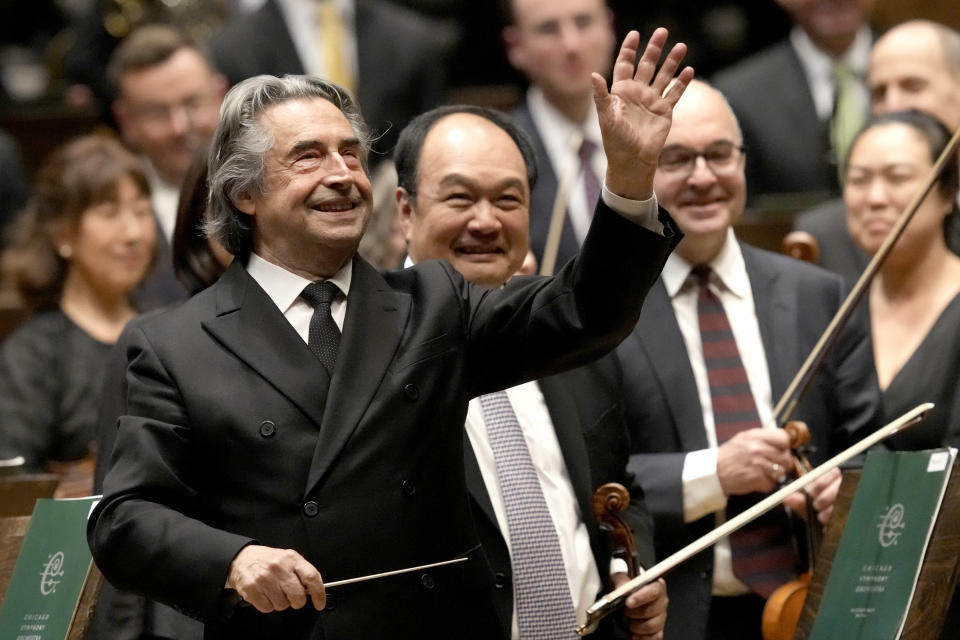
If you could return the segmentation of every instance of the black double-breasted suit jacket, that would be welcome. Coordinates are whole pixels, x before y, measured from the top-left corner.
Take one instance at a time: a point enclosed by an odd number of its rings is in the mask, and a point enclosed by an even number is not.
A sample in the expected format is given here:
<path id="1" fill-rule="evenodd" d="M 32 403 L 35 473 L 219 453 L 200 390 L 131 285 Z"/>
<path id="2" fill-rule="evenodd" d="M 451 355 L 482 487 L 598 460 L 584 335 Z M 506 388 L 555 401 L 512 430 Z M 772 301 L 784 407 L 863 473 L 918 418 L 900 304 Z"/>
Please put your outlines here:
<path id="1" fill-rule="evenodd" d="M 600 204 L 584 252 L 556 278 L 517 278 L 500 291 L 488 291 L 465 282 L 446 262 L 429 262 L 383 276 L 357 257 L 333 379 L 238 260 L 216 284 L 170 312 L 152 316 L 128 328 L 122 339 L 127 354 L 125 414 L 118 419 L 115 443 L 104 482 L 104 497 L 91 516 L 88 534 L 96 562 L 111 583 L 207 620 L 207 638 L 311 638 L 336 638 L 447 638 L 452 628 L 463 638 L 497 638 L 500 630 L 488 598 L 493 577 L 479 547 L 464 479 L 463 426 L 469 398 L 580 365 L 613 348 L 633 327 L 642 302 L 679 235 L 667 217 L 667 238 L 635 225 Z M 330 581 L 467 556 L 467 563 L 334 589 L 327 610 L 260 614 L 250 607 L 225 608 L 224 586 L 231 560 L 243 546 L 252 543 L 297 550 Z"/>
<path id="2" fill-rule="evenodd" d="M 658 562 L 714 528 L 713 513 L 688 524 L 684 522 L 682 475 L 685 453 L 707 448 L 708 444 L 696 383 L 685 345 L 667 290 L 661 279 L 651 290 L 634 332 L 616 350 L 623 366 L 626 412 L 631 438 L 630 468 L 640 480 L 649 510 L 654 516 L 656 549 Z M 845 288 L 841 278 L 817 267 L 783 256 L 740 244 L 752 291 L 774 402 L 781 396 L 844 300 Z M 872 345 L 865 324 L 854 320 L 844 331 L 792 417 L 806 422 L 811 432 L 811 461 L 816 465 L 874 429 L 879 408 L 879 394 L 873 366 Z M 713 555 L 712 547 L 685 562 L 667 575 L 670 600 L 665 636 L 691 640 L 710 637 L 706 627 L 712 589 Z"/>

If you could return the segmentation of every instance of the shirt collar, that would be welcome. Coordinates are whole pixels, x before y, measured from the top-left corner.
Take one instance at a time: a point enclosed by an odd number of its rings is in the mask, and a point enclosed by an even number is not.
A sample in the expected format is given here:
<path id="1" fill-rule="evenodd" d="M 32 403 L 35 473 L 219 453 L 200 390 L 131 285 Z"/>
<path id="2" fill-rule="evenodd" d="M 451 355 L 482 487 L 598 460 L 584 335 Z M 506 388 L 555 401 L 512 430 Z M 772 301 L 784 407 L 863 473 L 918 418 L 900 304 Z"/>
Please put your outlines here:
<path id="1" fill-rule="evenodd" d="M 291 272 L 260 257 L 256 253 L 251 253 L 246 268 L 248 272 L 274 302 L 284 315 L 297 300 L 305 287 L 312 281 Z M 344 297 L 348 297 L 352 274 L 352 260 L 348 260 L 344 266 L 328 280 L 336 284 Z"/>
<path id="2" fill-rule="evenodd" d="M 833 66 L 837 62 L 845 62 L 859 78 L 866 77 L 868 69 L 872 38 L 870 28 L 864 24 L 858 31 L 851 45 L 843 55 L 836 59 L 819 49 L 813 42 L 802 28 L 795 26 L 790 32 L 790 41 L 808 76 L 815 79 L 825 79 L 832 81 Z"/>
<path id="3" fill-rule="evenodd" d="M 719 281 L 719 286 L 740 298 L 744 298 L 752 294 L 741 250 L 732 228 L 728 228 L 725 242 L 719 253 L 709 264 L 713 274 L 714 282 Z M 674 252 L 670 254 L 662 272 L 662 277 L 668 294 L 671 299 L 675 298 L 683 289 L 689 278 L 694 265 Z"/>
<path id="4" fill-rule="evenodd" d="M 571 154 L 577 154 L 578 146 L 573 146 L 572 141 L 586 138 L 595 144 L 598 148 L 602 148 L 602 137 L 595 106 L 592 101 L 586 118 L 582 123 L 574 123 L 547 101 L 543 92 L 539 87 L 531 86 L 527 95 L 527 101 L 533 120 L 538 124 L 537 129 L 541 136 L 549 147 L 559 146 L 569 149 Z"/>

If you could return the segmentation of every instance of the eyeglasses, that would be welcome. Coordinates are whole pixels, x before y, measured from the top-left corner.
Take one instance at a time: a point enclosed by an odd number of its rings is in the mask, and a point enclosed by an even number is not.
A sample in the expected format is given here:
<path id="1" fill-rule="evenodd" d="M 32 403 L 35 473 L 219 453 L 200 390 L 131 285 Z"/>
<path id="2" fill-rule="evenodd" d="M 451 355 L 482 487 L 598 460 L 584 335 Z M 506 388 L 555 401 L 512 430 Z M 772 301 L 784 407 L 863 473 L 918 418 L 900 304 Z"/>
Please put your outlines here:
<path id="1" fill-rule="evenodd" d="M 659 168 L 677 178 L 685 178 L 692 174 L 698 157 L 703 157 L 710 170 L 717 176 L 732 174 L 738 167 L 745 151 L 744 147 L 727 140 L 719 140 L 711 143 L 705 147 L 703 151 L 697 151 L 681 145 L 673 145 L 665 147 L 661 153 L 659 161 Z"/>
<path id="2" fill-rule="evenodd" d="M 209 104 L 214 98 L 214 91 L 207 91 L 191 95 L 177 102 L 167 103 L 150 103 L 133 105 L 131 110 L 133 116 L 149 126 L 166 126 L 174 116 L 183 113 L 188 120 L 192 121 L 198 112 Z"/>

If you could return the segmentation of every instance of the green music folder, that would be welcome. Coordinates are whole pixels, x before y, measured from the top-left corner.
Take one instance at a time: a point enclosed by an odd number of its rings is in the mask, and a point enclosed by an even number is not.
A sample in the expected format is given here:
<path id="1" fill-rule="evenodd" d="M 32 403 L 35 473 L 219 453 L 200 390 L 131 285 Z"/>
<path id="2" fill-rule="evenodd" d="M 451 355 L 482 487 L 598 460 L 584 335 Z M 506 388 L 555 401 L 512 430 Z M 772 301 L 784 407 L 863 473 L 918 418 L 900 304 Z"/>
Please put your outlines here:
<path id="1" fill-rule="evenodd" d="M 956 454 L 956 448 L 923 451 L 874 451 L 869 453 L 856 490 L 810 636 L 810 640 L 883 640 L 900 638 L 926 550 L 944 495 Z"/>
<path id="2" fill-rule="evenodd" d="M 99 499 L 96 497 L 60 500 L 46 499 L 37 500 L 0 612 L 0 638 L 7 640 L 65 640 L 86 581 L 92 561 L 86 538 L 86 522 L 93 507 Z"/>

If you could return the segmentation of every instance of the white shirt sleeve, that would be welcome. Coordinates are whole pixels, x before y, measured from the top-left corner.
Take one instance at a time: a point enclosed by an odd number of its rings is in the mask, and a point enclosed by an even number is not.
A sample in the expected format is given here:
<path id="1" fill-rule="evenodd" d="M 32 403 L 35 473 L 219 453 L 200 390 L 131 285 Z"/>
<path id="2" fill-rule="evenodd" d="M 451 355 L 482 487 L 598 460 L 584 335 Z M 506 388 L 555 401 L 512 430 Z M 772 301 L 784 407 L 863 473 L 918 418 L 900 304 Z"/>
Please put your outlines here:
<path id="1" fill-rule="evenodd" d="M 602 191 L 602 199 L 605 204 L 618 213 L 629 220 L 654 232 L 663 235 L 663 225 L 659 220 L 659 210 L 658 203 L 655 193 L 647 200 L 639 201 L 624 198 L 615 194 L 604 184 Z"/>
<path id="2" fill-rule="evenodd" d="M 709 513 L 724 509 L 727 503 L 727 499 L 722 489 L 717 473 L 717 448 L 709 448 L 690 452 L 685 455 L 682 473 L 682 486 L 684 513 L 684 522 L 692 522 Z"/>

